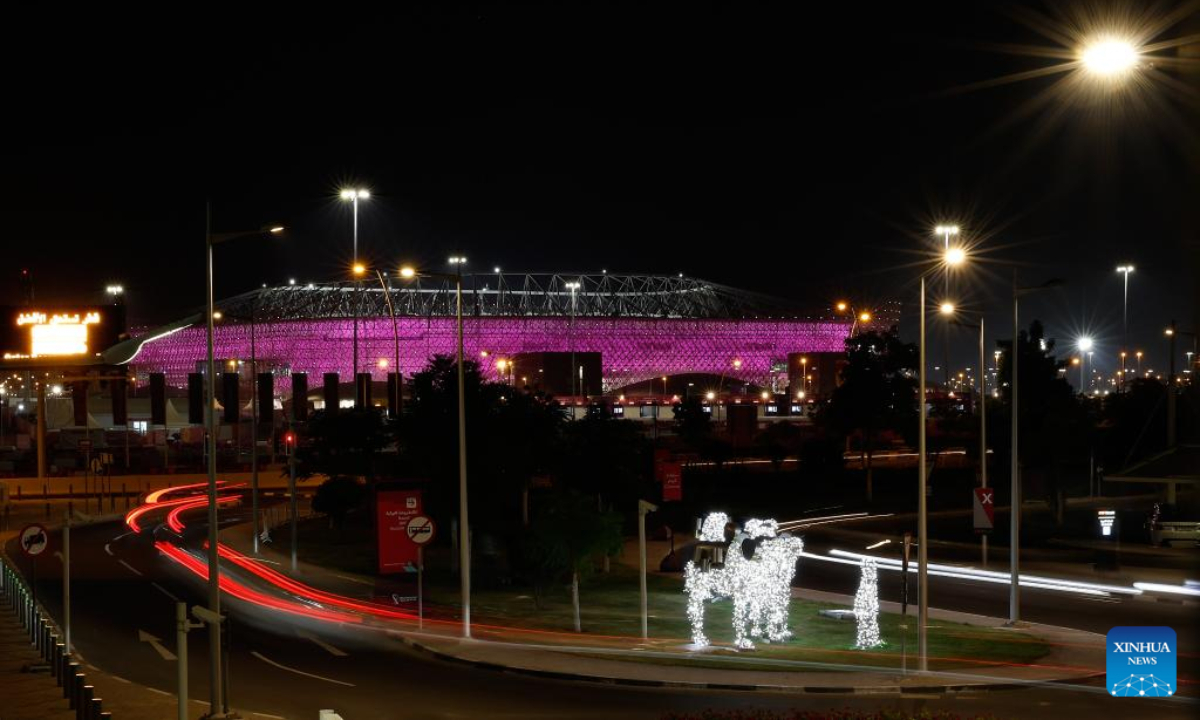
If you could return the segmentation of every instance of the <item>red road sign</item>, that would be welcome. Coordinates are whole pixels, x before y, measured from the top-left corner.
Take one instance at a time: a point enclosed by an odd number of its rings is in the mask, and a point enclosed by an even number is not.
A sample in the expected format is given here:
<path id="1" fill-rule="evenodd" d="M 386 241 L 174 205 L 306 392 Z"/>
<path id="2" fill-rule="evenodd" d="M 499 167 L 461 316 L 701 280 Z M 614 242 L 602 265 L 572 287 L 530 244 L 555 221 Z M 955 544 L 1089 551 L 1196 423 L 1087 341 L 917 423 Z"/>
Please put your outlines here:
<path id="1" fill-rule="evenodd" d="M 974 508 L 973 517 L 975 530 L 979 533 L 991 532 L 994 527 L 994 488 L 974 488 Z"/>
<path id="2" fill-rule="evenodd" d="M 424 514 L 420 490 L 382 490 L 377 493 L 378 565 L 380 573 L 392 573 L 417 572 L 417 544 L 409 537 L 408 526 L 410 519 Z"/>
<path id="3" fill-rule="evenodd" d="M 662 501 L 682 501 L 682 464 L 677 462 L 664 462 L 657 465 L 662 485 Z"/>
<path id="4" fill-rule="evenodd" d="M 48 535 L 45 527 L 39 524 L 31 524 L 22 529 L 19 540 L 19 544 L 22 552 L 31 557 L 35 557 L 45 551 L 48 546 Z"/>

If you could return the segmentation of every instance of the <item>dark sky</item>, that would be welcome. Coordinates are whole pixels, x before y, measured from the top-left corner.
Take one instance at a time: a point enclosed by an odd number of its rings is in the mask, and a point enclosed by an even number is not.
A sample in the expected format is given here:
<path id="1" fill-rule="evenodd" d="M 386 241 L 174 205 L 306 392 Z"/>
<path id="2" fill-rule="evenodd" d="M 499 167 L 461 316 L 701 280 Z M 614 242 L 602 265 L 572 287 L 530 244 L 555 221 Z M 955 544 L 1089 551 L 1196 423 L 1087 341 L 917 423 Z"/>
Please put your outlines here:
<path id="1" fill-rule="evenodd" d="M 93 15 L 14 18 L 4 31 L 6 145 L 0 201 L 6 237 L 0 302 L 16 302 L 18 268 L 34 270 L 39 301 L 64 303 L 97 300 L 107 282 L 124 283 L 135 320 L 167 321 L 202 304 L 204 201 L 211 197 L 215 230 L 236 230 L 278 221 L 294 229 L 286 241 L 223 246 L 218 253 L 218 296 L 241 292 L 264 282 L 334 279 L 350 260 L 350 216 L 335 194 L 343 183 L 367 185 L 375 195 L 361 208 L 361 252 L 375 263 L 438 262 L 455 251 L 467 254 L 476 269 L 678 273 L 810 302 L 815 312 L 841 296 L 866 304 L 893 297 L 907 304 L 903 332 L 912 337 L 918 254 L 937 245 L 929 230 L 939 221 L 959 222 L 980 261 L 955 281 L 954 295 L 965 307 L 986 310 L 992 327 L 1009 335 L 1007 288 L 1015 264 L 1024 283 L 1066 277 L 1068 285 L 1029 303 L 1026 318 L 1041 317 L 1063 346 L 1085 331 L 1097 338 L 1097 360 L 1120 346 L 1120 262 L 1138 265 L 1130 286 L 1131 343 L 1164 363 L 1161 329 L 1172 317 L 1194 329 L 1199 319 L 1200 145 L 1196 59 L 1160 63 L 1116 103 L 1054 91 L 1063 75 L 975 89 L 971 85 L 1059 62 L 995 49 L 996 44 L 1056 46 L 1031 28 L 1022 6 L 958 3 L 797 3 L 791 15 L 750 9 L 750 4 L 645 6 L 467 6 L 385 12 L 348 5 L 254 17 L 211 10 L 206 17 L 124 14 L 108 5 Z M 1198 33 L 1195 4 L 1167 3 L 1146 13 L 1183 16 L 1152 35 L 1156 41 Z M 1068 3 L 1026 6 L 1069 28 L 1078 16 Z M 970 338 L 956 335 L 957 365 L 970 364 Z"/>

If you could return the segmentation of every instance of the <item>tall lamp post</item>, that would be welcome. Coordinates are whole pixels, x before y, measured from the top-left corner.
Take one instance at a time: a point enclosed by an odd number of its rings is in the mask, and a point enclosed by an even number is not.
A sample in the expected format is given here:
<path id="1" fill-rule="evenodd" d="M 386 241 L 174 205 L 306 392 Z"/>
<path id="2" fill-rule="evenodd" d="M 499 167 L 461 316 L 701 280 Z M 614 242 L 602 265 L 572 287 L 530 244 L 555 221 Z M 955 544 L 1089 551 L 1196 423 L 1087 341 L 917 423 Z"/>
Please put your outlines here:
<path id="1" fill-rule="evenodd" d="M 1009 625 L 1020 623 L 1019 556 L 1019 539 L 1021 508 L 1019 453 L 1019 369 L 1018 365 L 1019 353 L 1019 297 L 1041 290 L 1062 285 L 1063 281 L 1059 279 L 1053 279 L 1036 286 L 1019 286 L 1014 268 L 1012 288 L 1013 314 L 1013 334 L 1011 358 L 1011 382 L 1012 386 L 1011 409 L 1011 456 L 1010 461 L 1011 483 L 1010 540 L 1010 612 Z"/>
<path id="2" fill-rule="evenodd" d="M 464 638 L 471 638 L 470 599 L 471 588 L 470 541 L 467 485 L 467 441 L 465 415 L 465 385 L 462 307 L 462 267 L 467 263 L 467 257 L 455 256 L 448 259 L 455 269 L 454 274 L 420 272 L 409 266 L 402 267 L 400 273 L 402 278 L 427 277 L 453 281 L 455 285 L 457 348 L 458 430 L 459 448 L 459 521 L 460 583 L 462 610 L 462 630 Z"/>
<path id="3" fill-rule="evenodd" d="M 1081 385 L 1080 392 L 1086 396 L 1087 392 L 1086 379 L 1088 368 L 1088 361 L 1092 354 L 1094 346 L 1094 340 L 1088 336 L 1082 336 L 1076 340 L 1077 347 L 1080 352 L 1081 362 L 1081 374 L 1080 372 Z"/>
<path id="4" fill-rule="evenodd" d="M 981 488 L 988 489 L 987 466 L 986 411 L 985 400 L 986 393 L 985 382 L 985 318 L 981 312 L 978 325 L 957 320 L 951 320 L 954 324 L 971 329 L 979 329 L 978 345 L 979 355 L 979 405 L 978 409 L 980 420 L 980 466 Z M 985 532 L 981 537 L 982 564 L 986 566 L 988 559 L 988 539 Z M 942 310 L 944 314 L 953 315 L 956 311 L 951 303 L 943 303 Z"/>
<path id="5" fill-rule="evenodd" d="M 265 227 L 257 231 L 214 234 L 211 230 L 211 204 L 206 204 L 206 276 L 207 296 L 206 311 L 207 435 L 208 513 L 208 573 L 209 609 L 215 618 L 220 616 L 219 560 L 217 535 L 218 523 L 216 481 L 216 445 L 214 331 L 214 288 L 213 247 L 218 244 L 248 237 L 282 234 L 283 226 Z M 210 668 L 210 718 L 226 717 L 221 709 L 225 706 L 221 679 L 221 628 L 218 622 L 209 622 Z"/>
<path id="6" fill-rule="evenodd" d="M 928 546 L 927 523 L 927 480 L 926 443 L 927 427 L 926 387 L 926 279 L 928 271 L 920 276 L 919 319 L 919 425 L 918 448 L 919 491 L 918 512 L 918 650 L 920 671 L 928 671 L 928 649 L 927 636 L 928 614 Z M 966 252 L 961 248 L 956 247 L 945 250 L 941 257 L 941 265 L 946 268 L 958 267 L 966 261 Z"/>
<path id="7" fill-rule="evenodd" d="M 578 282 L 566 282 L 565 286 L 571 293 L 569 340 L 570 343 L 571 373 L 571 391 L 572 401 L 576 396 L 576 384 L 575 351 L 575 335 L 574 330 L 576 299 L 576 292 L 582 285 Z M 574 417 L 574 410 L 571 415 Z"/>
<path id="8" fill-rule="evenodd" d="M 1122 343 L 1120 357 L 1120 367 L 1121 371 L 1119 389 L 1123 393 L 1125 382 L 1125 361 L 1128 342 L 1128 298 L 1129 276 L 1135 269 L 1132 264 L 1118 266 L 1115 271 L 1123 275 L 1123 284 L 1124 288 L 1123 299 L 1123 328 Z"/>
<path id="9" fill-rule="evenodd" d="M 357 279 L 365 273 L 365 267 L 359 264 L 357 251 L 358 243 L 358 214 L 359 200 L 364 200 L 370 197 L 369 191 L 365 189 L 354 189 L 348 188 L 342 190 L 340 194 L 341 199 L 352 203 L 353 216 L 352 233 L 352 268 L 356 278 L 355 288 L 356 298 L 359 285 Z M 357 302 L 354 302 L 353 313 L 353 339 L 352 360 L 353 364 L 352 377 L 357 392 L 357 375 L 359 371 L 358 356 L 358 309 Z"/>
<path id="10" fill-rule="evenodd" d="M 943 238 L 944 242 L 943 253 L 947 254 L 951 251 L 950 238 L 959 236 L 960 228 L 956 225 L 940 225 L 935 228 L 935 232 Z M 947 392 L 949 389 L 950 376 L 949 359 L 949 329 L 945 328 L 943 336 L 943 383 Z M 950 278 L 948 272 L 945 276 L 944 293 L 947 298 L 950 294 L 949 285 Z"/>

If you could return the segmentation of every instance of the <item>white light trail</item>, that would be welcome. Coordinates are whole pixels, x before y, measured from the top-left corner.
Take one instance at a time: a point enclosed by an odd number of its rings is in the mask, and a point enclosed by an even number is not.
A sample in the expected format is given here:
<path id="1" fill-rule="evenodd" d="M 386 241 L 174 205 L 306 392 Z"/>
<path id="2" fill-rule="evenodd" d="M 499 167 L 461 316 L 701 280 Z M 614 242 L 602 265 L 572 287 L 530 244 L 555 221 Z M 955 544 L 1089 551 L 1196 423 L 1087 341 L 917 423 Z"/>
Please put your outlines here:
<path id="1" fill-rule="evenodd" d="M 1140 595 L 1143 591 L 1137 587 L 1119 586 L 1100 584 L 1030 575 L 1020 575 L 1019 586 L 1026 587 L 1071 592 L 1093 595 L 1115 594 Z M 933 563 L 928 563 L 928 574 L 939 576 L 1009 585 L 1011 581 L 1010 574 L 971 568 L 965 568 Z M 889 558 L 884 558 L 836 549 L 831 549 L 829 555 L 855 559 L 860 562 L 865 558 L 875 559 L 883 569 L 896 570 L 901 569 L 901 561 Z M 916 572 L 917 563 L 910 563 L 909 572 Z"/>
<path id="2" fill-rule="evenodd" d="M 1181 586 L 1168 585 L 1155 583 L 1136 582 L 1132 585 L 1139 590 L 1147 592 L 1154 592 L 1183 595 L 1193 597 L 1200 597 L 1200 590 L 1193 588 Z"/>

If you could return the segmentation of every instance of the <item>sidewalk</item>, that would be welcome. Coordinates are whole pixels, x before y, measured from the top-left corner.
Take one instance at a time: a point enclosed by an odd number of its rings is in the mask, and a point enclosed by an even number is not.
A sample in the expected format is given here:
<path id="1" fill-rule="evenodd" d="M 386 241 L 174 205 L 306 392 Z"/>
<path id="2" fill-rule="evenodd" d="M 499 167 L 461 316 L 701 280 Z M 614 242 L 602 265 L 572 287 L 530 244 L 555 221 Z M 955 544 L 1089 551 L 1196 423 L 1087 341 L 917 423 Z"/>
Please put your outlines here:
<path id="1" fill-rule="evenodd" d="M 895 669 L 763 658 L 721 647 L 697 651 L 685 645 L 669 645 L 659 641 L 591 639 L 584 633 L 576 638 L 555 633 L 563 642 L 519 642 L 489 630 L 494 639 L 462 639 L 455 624 L 443 625 L 445 632 L 416 630 L 410 622 L 371 623 L 407 645 L 445 660 L 488 669 L 552 678 L 635 685 L 795 692 L 831 692 L 838 691 L 896 693 L 908 690 L 951 691 L 961 688 L 1000 689 L 1035 683 L 1084 681 L 1104 672 L 1104 636 L 1048 625 L 1026 624 L 1010 632 L 1040 637 L 1052 644 L 1050 654 L 1031 665 L 1005 665 L 974 667 L 964 670 L 904 674 Z M 296 578 L 319 589 L 362 599 L 375 585 L 375 579 L 300 562 Z M 933 608 L 929 609 L 931 619 L 990 628 L 1003 628 L 1005 620 Z M 248 526 L 241 525 L 221 530 L 221 541 L 249 555 L 251 540 Z M 794 588 L 793 597 L 852 606 L 852 597 Z M 268 545 L 259 550 L 264 560 L 280 563 L 275 568 L 290 575 L 287 556 Z M 882 611 L 899 613 L 897 603 L 881 602 Z"/>
<path id="2" fill-rule="evenodd" d="M 25 672 L 26 666 L 45 664 L 14 613 L 10 611 L 6 599 L 0 607 L 0 716 L 3 720 L 75 720 L 77 711 L 70 709 L 60 686 L 49 672 Z M 87 675 L 87 683 L 95 687 L 95 697 L 102 699 L 103 708 L 116 720 L 160 720 L 177 717 L 177 703 L 175 695 L 133 683 L 123 678 L 103 672 L 77 653 L 76 658 L 81 664 L 79 669 Z M 197 720 L 207 711 L 207 703 L 192 701 L 189 716 Z"/>

